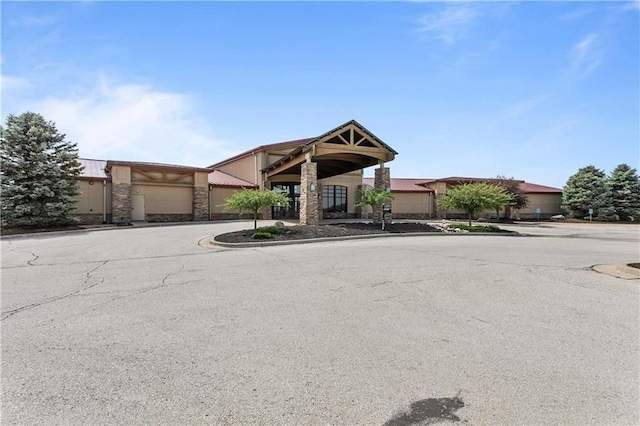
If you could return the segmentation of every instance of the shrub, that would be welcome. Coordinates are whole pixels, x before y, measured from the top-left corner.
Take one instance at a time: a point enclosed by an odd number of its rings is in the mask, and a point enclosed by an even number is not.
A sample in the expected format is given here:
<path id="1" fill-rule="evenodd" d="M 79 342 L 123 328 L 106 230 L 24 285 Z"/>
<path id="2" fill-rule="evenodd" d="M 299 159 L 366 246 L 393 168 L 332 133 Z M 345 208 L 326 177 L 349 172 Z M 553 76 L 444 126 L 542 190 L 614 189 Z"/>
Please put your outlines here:
<path id="1" fill-rule="evenodd" d="M 269 233 L 270 232 L 259 231 L 252 234 L 251 238 L 254 239 L 269 239 L 273 238 L 273 234 Z"/>
<path id="2" fill-rule="evenodd" d="M 462 224 L 453 224 L 448 227 L 453 228 L 464 230 L 471 232 L 500 232 L 499 228 L 495 226 L 472 225 Z"/>
<path id="3" fill-rule="evenodd" d="M 278 227 L 274 226 L 267 226 L 269 227 L 264 227 L 259 229 L 259 232 L 267 233 L 273 235 L 271 236 L 276 235 L 282 232 Z"/>

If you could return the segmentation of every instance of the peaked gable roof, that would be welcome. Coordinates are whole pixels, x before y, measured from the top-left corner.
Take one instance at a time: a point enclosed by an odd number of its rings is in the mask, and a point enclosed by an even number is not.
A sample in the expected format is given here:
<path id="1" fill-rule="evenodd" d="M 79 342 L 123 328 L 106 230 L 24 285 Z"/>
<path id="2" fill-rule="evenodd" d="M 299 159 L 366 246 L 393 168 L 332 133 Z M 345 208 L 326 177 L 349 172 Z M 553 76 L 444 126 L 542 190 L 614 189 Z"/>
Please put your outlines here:
<path id="1" fill-rule="evenodd" d="M 307 151 L 310 147 L 324 138 L 349 126 L 353 125 L 365 134 L 372 140 L 379 144 L 394 155 L 398 154 L 395 150 L 385 143 L 363 126 L 355 120 L 353 119 L 317 137 L 309 139 L 291 152 L 286 156 L 279 160 L 278 163 L 283 163 L 304 151 Z M 274 165 L 268 165 L 263 171 L 272 167 Z"/>

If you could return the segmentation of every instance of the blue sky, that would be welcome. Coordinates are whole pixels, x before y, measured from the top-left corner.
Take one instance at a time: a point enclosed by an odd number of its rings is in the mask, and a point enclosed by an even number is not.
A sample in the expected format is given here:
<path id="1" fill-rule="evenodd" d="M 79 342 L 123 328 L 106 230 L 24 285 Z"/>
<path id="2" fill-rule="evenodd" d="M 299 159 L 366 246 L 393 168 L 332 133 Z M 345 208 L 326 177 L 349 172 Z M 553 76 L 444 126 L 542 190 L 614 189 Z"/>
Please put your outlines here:
<path id="1" fill-rule="evenodd" d="M 451 176 L 492 177 L 500 174 L 560 188 L 571 174 L 590 163 L 609 172 L 620 162 L 639 168 L 640 122 L 639 2 L 219 2 L 2 2 L 2 117 L 27 111 L 40 112 L 79 146 L 81 156 L 88 158 L 149 161 L 204 166 L 259 145 L 319 135 L 349 120 L 358 121 L 400 153 L 389 166 L 393 177 L 437 178 Z"/>

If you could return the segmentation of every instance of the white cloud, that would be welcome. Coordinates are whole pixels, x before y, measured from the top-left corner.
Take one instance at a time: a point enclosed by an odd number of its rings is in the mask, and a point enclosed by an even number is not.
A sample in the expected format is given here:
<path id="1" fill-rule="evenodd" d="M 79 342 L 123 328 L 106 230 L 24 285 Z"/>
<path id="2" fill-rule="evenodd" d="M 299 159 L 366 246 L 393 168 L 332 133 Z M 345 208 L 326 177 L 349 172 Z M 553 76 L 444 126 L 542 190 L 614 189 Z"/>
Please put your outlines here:
<path id="1" fill-rule="evenodd" d="M 0 75 L 0 85 L 2 92 L 14 90 L 19 90 L 27 88 L 31 86 L 30 82 L 26 78 L 9 76 L 7 75 Z"/>
<path id="2" fill-rule="evenodd" d="M 603 52 L 602 45 L 599 40 L 598 35 L 594 33 L 590 33 L 579 42 L 571 48 L 569 56 L 572 62 L 573 70 L 580 77 L 585 77 L 595 70 L 600 64 L 602 60 Z"/>
<path id="3" fill-rule="evenodd" d="M 224 143 L 213 136 L 213 131 L 195 109 L 192 99 L 185 94 L 158 91 L 139 85 L 122 85 L 113 87 L 106 83 L 102 83 L 89 92 L 61 97 L 51 97 L 31 103 L 29 108 L 42 114 L 46 119 L 54 121 L 59 131 L 67 135 L 67 139 L 77 143 L 81 157 L 104 159 L 145 161 L 198 166 L 205 166 L 229 155 L 231 151 Z"/>
<path id="4" fill-rule="evenodd" d="M 26 27 L 38 27 L 50 25 L 55 23 L 58 20 L 52 16 L 27 16 L 19 18 L 13 19 L 9 22 L 11 26 Z"/>
<path id="5" fill-rule="evenodd" d="M 547 94 L 543 94 L 535 96 L 529 98 L 518 101 L 510 105 L 504 110 L 502 115 L 506 118 L 511 118 L 518 117 L 524 115 L 533 110 L 551 98 L 551 95 Z"/>
<path id="6" fill-rule="evenodd" d="M 558 19 L 562 21 L 566 21 L 579 20 L 588 15 L 594 12 L 596 10 L 593 8 L 580 8 L 582 9 L 577 9 L 567 13 L 558 17 Z"/>
<path id="7" fill-rule="evenodd" d="M 622 3 L 621 10 L 624 11 L 640 11 L 640 0 L 633 0 L 631 1 L 627 1 Z"/>
<path id="8" fill-rule="evenodd" d="M 439 12 L 422 16 L 419 20 L 419 27 L 417 31 L 433 38 L 444 41 L 447 45 L 452 45 L 461 39 L 465 38 L 469 27 L 478 15 L 477 9 L 468 5 L 448 5 Z"/>

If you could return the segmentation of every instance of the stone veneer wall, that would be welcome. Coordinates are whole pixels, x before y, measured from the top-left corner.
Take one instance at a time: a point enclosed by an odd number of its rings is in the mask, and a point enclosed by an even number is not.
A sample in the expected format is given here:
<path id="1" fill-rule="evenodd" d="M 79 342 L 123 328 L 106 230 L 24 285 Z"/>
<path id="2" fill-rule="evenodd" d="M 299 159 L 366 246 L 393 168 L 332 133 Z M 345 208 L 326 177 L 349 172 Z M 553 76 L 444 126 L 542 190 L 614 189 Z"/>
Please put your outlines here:
<path id="1" fill-rule="evenodd" d="M 209 219 L 209 209 L 208 205 L 209 201 L 208 199 L 209 193 L 207 187 L 193 187 L 193 215 L 192 219 L 195 221 L 204 221 Z"/>
<path id="2" fill-rule="evenodd" d="M 185 213 L 187 214 L 145 214 L 145 221 L 150 222 L 183 222 L 190 221 L 194 220 L 192 214 Z"/>
<path id="3" fill-rule="evenodd" d="M 432 219 L 431 215 L 427 213 L 397 213 L 393 212 L 393 218 L 396 219 L 408 219 L 421 220 Z"/>
<path id="4" fill-rule="evenodd" d="M 103 216 L 100 212 L 99 214 L 72 214 L 69 216 L 77 220 L 79 224 L 88 225 L 92 225 L 103 224 Z M 107 214 L 107 223 L 111 223 L 111 214 Z"/>
<path id="5" fill-rule="evenodd" d="M 382 167 L 375 169 L 374 186 L 377 189 L 383 189 L 390 188 L 390 169 L 385 167 Z M 373 223 L 382 223 L 383 219 L 383 206 L 379 205 L 374 207 L 373 212 Z M 387 223 L 390 223 L 391 219 L 391 214 L 386 217 Z"/>
<path id="6" fill-rule="evenodd" d="M 127 224 L 131 222 L 132 207 L 131 200 L 131 183 L 114 183 L 112 186 L 112 222 L 115 224 Z"/>
<path id="7" fill-rule="evenodd" d="M 301 167 L 301 183 L 300 206 L 300 225 L 317 225 L 319 221 L 318 216 L 317 179 L 317 163 L 311 162 L 304 162 Z M 317 189 L 311 190 L 310 188 L 311 184 L 315 185 Z"/>
<path id="8" fill-rule="evenodd" d="M 216 213 L 212 214 L 212 221 L 225 220 L 253 220 L 253 213 L 244 213 L 240 214 L 236 213 Z M 260 212 L 258 215 L 258 220 L 266 220 L 272 218 L 265 218 Z"/>

